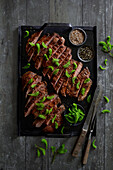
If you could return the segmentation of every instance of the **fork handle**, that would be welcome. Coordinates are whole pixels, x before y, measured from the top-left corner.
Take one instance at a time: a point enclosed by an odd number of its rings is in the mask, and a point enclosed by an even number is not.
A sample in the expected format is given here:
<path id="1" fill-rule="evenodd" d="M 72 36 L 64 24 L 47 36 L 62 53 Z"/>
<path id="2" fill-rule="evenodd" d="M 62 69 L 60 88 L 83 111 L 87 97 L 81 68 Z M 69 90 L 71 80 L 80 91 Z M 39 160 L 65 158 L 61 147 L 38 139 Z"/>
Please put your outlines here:
<path id="1" fill-rule="evenodd" d="M 87 162 L 88 158 L 91 145 L 91 135 L 90 133 L 88 140 L 88 141 L 85 152 L 83 159 L 83 165 L 87 164 Z"/>

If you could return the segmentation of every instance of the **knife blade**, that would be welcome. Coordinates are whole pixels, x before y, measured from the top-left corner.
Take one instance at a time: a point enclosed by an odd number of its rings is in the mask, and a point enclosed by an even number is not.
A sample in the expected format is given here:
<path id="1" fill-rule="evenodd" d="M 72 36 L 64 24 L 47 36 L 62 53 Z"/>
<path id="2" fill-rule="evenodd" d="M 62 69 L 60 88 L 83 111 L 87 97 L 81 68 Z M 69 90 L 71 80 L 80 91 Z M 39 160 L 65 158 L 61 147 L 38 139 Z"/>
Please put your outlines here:
<path id="1" fill-rule="evenodd" d="M 102 95 L 102 85 L 98 85 L 95 91 L 93 99 L 88 113 L 84 124 L 82 128 L 82 130 L 77 142 L 72 153 L 72 156 L 77 157 L 80 150 L 82 146 L 85 139 L 86 135 L 88 131 L 89 126 L 91 121 L 91 118 L 93 118 L 96 112 L 97 108 L 98 105 L 101 99 Z"/>

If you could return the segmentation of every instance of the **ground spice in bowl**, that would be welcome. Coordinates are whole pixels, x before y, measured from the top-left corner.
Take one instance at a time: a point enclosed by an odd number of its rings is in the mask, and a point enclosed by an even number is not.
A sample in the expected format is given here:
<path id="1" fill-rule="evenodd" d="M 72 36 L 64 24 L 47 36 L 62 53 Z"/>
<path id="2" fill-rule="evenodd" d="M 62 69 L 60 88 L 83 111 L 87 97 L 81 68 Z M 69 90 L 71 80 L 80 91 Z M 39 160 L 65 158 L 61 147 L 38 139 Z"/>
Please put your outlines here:
<path id="1" fill-rule="evenodd" d="M 72 30 L 69 35 L 69 39 L 72 44 L 77 46 L 82 45 L 83 45 L 83 42 L 84 44 L 87 38 L 87 36 L 84 30 L 80 28 L 78 28 L 73 30 Z"/>
<path id="2" fill-rule="evenodd" d="M 84 46 L 78 49 L 78 57 L 81 61 L 86 62 L 87 62 L 91 61 L 94 57 L 94 52 L 92 48 L 93 47 L 88 46 Z"/>

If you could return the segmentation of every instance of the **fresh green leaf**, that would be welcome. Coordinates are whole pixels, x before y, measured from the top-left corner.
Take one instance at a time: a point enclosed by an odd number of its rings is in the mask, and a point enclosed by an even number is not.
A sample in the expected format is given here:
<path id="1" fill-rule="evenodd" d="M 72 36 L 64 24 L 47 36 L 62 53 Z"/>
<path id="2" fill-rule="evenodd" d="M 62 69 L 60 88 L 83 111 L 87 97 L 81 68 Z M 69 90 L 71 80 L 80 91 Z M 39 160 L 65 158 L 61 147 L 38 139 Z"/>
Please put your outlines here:
<path id="1" fill-rule="evenodd" d="M 104 62 L 107 67 L 107 59 L 105 59 Z"/>
<path id="2" fill-rule="evenodd" d="M 68 68 L 70 65 L 70 61 L 69 61 L 64 65 L 63 66 L 64 68 Z"/>
<path id="3" fill-rule="evenodd" d="M 52 154 L 54 154 L 56 150 L 56 147 L 52 146 L 51 145 Z"/>
<path id="4" fill-rule="evenodd" d="M 35 46 L 35 44 L 31 42 L 28 43 L 32 46 Z"/>
<path id="5" fill-rule="evenodd" d="M 93 148 L 95 148 L 96 150 L 97 146 L 95 144 L 96 140 L 94 139 L 92 143 Z"/>
<path id="6" fill-rule="evenodd" d="M 39 56 L 40 48 L 40 44 L 38 43 L 36 43 L 37 49 L 37 53 Z"/>
<path id="7" fill-rule="evenodd" d="M 52 61 L 54 63 L 59 62 L 59 59 L 53 58 Z"/>
<path id="8" fill-rule="evenodd" d="M 87 98 L 87 102 L 90 103 L 91 99 L 91 95 L 90 94 Z"/>
<path id="9" fill-rule="evenodd" d="M 58 129 L 58 124 L 55 120 L 55 129 Z"/>
<path id="10" fill-rule="evenodd" d="M 100 40 L 99 45 L 106 46 L 107 48 L 107 44 L 103 41 L 101 41 Z"/>
<path id="11" fill-rule="evenodd" d="M 40 153 L 39 149 L 37 149 L 37 157 L 39 158 L 41 154 Z"/>
<path id="12" fill-rule="evenodd" d="M 77 77 L 72 77 L 72 83 L 75 84 L 75 81 Z"/>
<path id="13" fill-rule="evenodd" d="M 43 99 L 40 100 L 40 103 L 44 102 L 46 99 L 45 95 L 43 98 Z"/>
<path id="14" fill-rule="evenodd" d="M 33 88 L 38 84 L 33 84 L 32 83 L 31 88 Z"/>
<path id="15" fill-rule="evenodd" d="M 84 95 L 86 90 L 84 89 L 86 88 L 82 88 L 81 90 L 81 94 Z"/>
<path id="16" fill-rule="evenodd" d="M 46 44 L 43 42 L 42 41 L 42 46 L 45 48 L 47 48 Z"/>
<path id="17" fill-rule="evenodd" d="M 49 115 L 52 111 L 54 109 L 52 108 L 51 108 L 48 112 Z"/>
<path id="18" fill-rule="evenodd" d="M 65 145 L 63 144 L 57 149 L 57 153 L 62 154 L 66 153 L 67 151 L 67 149 L 64 149 Z"/>
<path id="19" fill-rule="evenodd" d="M 64 125 L 61 129 L 61 134 L 64 134 L 64 127 L 65 129 Z"/>
<path id="20" fill-rule="evenodd" d="M 46 116 L 45 116 L 41 114 L 39 114 L 38 117 L 42 119 L 46 119 Z"/>
<path id="21" fill-rule="evenodd" d="M 104 96 L 105 99 L 108 104 L 109 102 L 109 101 L 108 97 Z"/>
<path id="22" fill-rule="evenodd" d="M 55 65 L 57 66 L 61 65 L 57 62 L 55 62 Z"/>
<path id="23" fill-rule="evenodd" d="M 56 115 L 55 115 L 52 120 L 52 122 L 53 124 L 56 118 Z"/>
<path id="24" fill-rule="evenodd" d="M 48 144 L 46 139 L 42 139 L 41 142 L 45 144 L 47 150 Z"/>
<path id="25" fill-rule="evenodd" d="M 36 106 L 40 107 L 44 107 L 45 105 L 42 103 L 36 103 Z"/>
<path id="26" fill-rule="evenodd" d="M 73 105 L 75 109 L 76 111 L 77 109 L 77 104 L 75 103 L 73 103 Z"/>
<path id="27" fill-rule="evenodd" d="M 44 109 L 43 107 L 38 107 L 37 110 L 40 111 Z"/>
<path id="28" fill-rule="evenodd" d="M 26 35 L 23 37 L 25 38 L 29 36 L 29 31 L 26 30 L 25 33 L 26 31 Z"/>
<path id="29" fill-rule="evenodd" d="M 38 148 L 42 151 L 42 153 L 45 157 L 45 149 L 41 147 Z"/>
<path id="30" fill-rule="evenodd" d="M 46 60 L 49 60 L 48 56 L 46 55 L 48 54 L 44 54 L 44 58 L 45 56 Z"/>
<path id="31" fill-rule="evenodd" d="M 107 36 L 107 44 L 110 42 L 111 38 L 110 36 Z"/>
<path id="32" fill-rule="evenodd" d="M 39 95 L 39 91 L 36 92 L 31 94 L 27 94 L 34 97 L 35 97 Z"/>
<path id="33" fill-rule="evenodd" d="M 48 66 L 47 68 L 52 69 L 50 70 L 54 71 L 54 67 L 52 66 Z"/>
<path id="34" fill-rule="evenodd" d="M 29 84 L 31 84 L 33 81 L 33 79 L 31 78 L 28 83 Z"/>
<path id="35" fill-rule="evenodd" d="M 56 75 L 59 71 L 59 69 L 56 69 L 53 73 L 53 75 Z"/>
<path id="36" fill-rule="evenodd" d="M 47 96 L 47 99 L 50 100 L 54 98 L 56 96 L 52 95 L 51 96 Z"/>
<path id="37" fill-rule="evenodd" d="M 49 58 L 52 54 L 52 50 L 53 49 L 49 48 Z"/>
<path id="38" fill-rule="evenodd" d="M 103 46 L 102 49 L 103 52 L 108 52 L 108 48 L 105 46 Z"/>
<path id="39" fill-rule="evenodd" d="M 21 68 L 25 69 L 28 69 L 30 67 L 30 63 L 27 63 L 27 65 Z"/>
<path id="40" fill-rule="evenodd" d="M 84 116 L 80 115 L 80 116 L 78 120 L 79 122 L 83 120 Z"/>
<path id="41" fill-rule="evenodd" d="M 72 70 L 71 73 L 72 74 L 76 71 L 74 70 Z"/>
<path id="42" fill-rule="evenodd" d="M 102 110 L 102 113 L 111 113 L 111 111 L 109 110 Z"/>
<path id="43" fill-rule="evenodd" d="M 80 81 L 78 81 L 77 85 L 76 83 L 76 88 L 79 89 Z"/>
<path id="44" fill-rule="evenodd" d="M 90 80 L 90 78 L 88 78 L 84 80 L 84 83 L 88 83 Z"/>
<path id="45" fill-rule="evenodd" d="M 71 76 L 68 72 L 67 69 L 65 73 L 66 77 L 70 78 L 68 77 L 72 77 Z"/>
<path id="46" fill-rule="evenodd" d="M 74 69 L 78 68 L 77 67 L 77 65 L 74 61 L 73 65 L 74 63 Z"/>
<path id="47" fill-rule="evenodd" d="M 105 70 L 107 68 L 105 68 L 100 65 L 101 66 L 99 66 L 101 70 Z"/>

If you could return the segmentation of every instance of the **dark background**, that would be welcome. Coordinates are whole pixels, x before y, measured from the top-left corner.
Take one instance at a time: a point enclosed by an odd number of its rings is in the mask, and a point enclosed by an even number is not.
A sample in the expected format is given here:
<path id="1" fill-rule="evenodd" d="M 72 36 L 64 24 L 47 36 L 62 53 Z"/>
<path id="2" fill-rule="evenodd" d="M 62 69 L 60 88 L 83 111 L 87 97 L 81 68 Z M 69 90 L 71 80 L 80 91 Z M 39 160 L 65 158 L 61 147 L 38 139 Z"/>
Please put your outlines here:
<path id="1" fill-rule="evenodd" d="M 45 157 L 37 158 L 35 149 L 34 144 L 38 144 L 41 145 L 41 137 L 18 137 L 17 134 L 17 72 L 18 50 L 18 37 L 17 30 L 18 26 L 23 25 L 42 25 L 46 22 L 66 22 L 76 26 L 92 26 L 97 25 L 97 40 L 98 42 L 106 38 L 106 36 L 111 35 L 113 43 L 113 0 L 78 0 L 31 0 L 10 0 L 8 1 L 4 0 L 0 0 L 0 69 L 0 138 L 0 170 L 58 170 L 83 170 L 112 170 L 113 168 L 113 113 L 112 115 L 113 106 L 112 102 L 113 98 L 113 73 L 112 69 L 113 63 L 113 58 L 110 57 L 102 52 L 98 46 L 98 65 L 103 64 L 104 59 L 108 57 L 108 63 L 107 70 L 102 71 L 98 68 L 98 82 L 102 82 L 103 86 L 104 95 L 110 98 L 110 104 L 105 104 L 104 100 L 103 98 L 101 102 L 98 110 L 97 117 L 97 135 L 96 140 L 97 150 L 91 149 L 87 165 L 83 167 L 81 163 L 81 152 L 78 158 L 72 158 L 71 153 L 72 149 L 76 140 L 76 137 L 61 139 L 57 138 L 51 138 L 47 139 L 50 147 L 51 145 L 59 147 L 64 142 L 69 153 L 57 157 L 53 165 L 51 165 L 51 153 L 49 149 L 47 151 Z M 104 109 L 111 109 L 111 114 L 103 114 L 99 113 Z"/>

